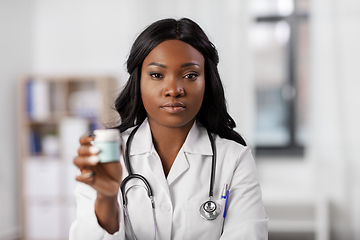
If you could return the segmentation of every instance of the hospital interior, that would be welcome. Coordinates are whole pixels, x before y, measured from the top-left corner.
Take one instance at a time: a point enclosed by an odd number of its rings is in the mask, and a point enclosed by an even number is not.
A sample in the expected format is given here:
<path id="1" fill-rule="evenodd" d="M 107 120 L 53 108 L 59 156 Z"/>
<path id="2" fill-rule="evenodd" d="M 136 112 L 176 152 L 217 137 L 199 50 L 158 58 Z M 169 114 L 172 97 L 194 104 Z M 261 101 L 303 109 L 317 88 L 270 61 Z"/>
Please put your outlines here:
<path id="1" fill-rule="evenodd" d="M 134 1 L 116 0 L 97 1 L 93 0 L 2 0 L 0 4 L 0 123 L 2 132 L 0 139 L 0 240 L 60 240 L 69 238 L 69 229 L 76 216 L 76 201 L 73 193 L 76 183 L 77 168 L 72 163 L 79 147 L 78 138 L 92 129 L 103 128 L 120 121 L 112 108 L 113 101 L 127 80 L 126 60 L 135 37 L 147 26 L 158 19 L 188 17 L 200 25 L 217 48 L 220 57 L 219 70 L 225 91 L 229 113 L 237 123 L 236 130 L 245 138 L 253 153 L 260 181 L 264 204 L 269 220 L 269 240 L 360 240 L 360 107 L 360 0 L 138 0 Z"/>

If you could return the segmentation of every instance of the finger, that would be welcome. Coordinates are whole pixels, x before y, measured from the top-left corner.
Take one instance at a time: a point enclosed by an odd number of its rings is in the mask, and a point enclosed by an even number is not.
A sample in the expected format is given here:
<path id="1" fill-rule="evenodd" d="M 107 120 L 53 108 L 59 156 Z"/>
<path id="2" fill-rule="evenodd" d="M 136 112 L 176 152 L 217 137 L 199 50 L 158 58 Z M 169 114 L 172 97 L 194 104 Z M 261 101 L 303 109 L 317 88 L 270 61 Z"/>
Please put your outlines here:
<path id="1" fill-rule="evenodd" d="M 93 171 L 85 173 L 82 175 L 87 178 L 94 177 L 95 176 L 95 172 Z"/>
<path id="2" fill-rule="evenodd" d="M 95 172 L 91 171 L 83 171 L 81 174 L 76 177 L 76 180 L 80 182 L 82 182 L 86 184 L 90 185 L 94 184 L 95 180 Z"/>
<path id="3" fill-rule="evenodd" d="M 78 155 L 81 156 L 85 156 L 96 155 L 100 152 L 100 148 L 96 146 L 91 146 L 85 145 L 87 146 L 82 145 L 78 150 Z"/>
<path id="4" fill-rule="evenodd" d="M 121 155 L 124 156 L 124 154 L 125 154 L 123 145 L 121 145 L 120 148 Z"/>
<path id="5" fill-rule="evenodd" d="M 74 164 L 80 169 L 88 169 L 98 164 L 100 160 L 98 156 L 97 155 L 93 155 L 89 157 L 83 157 L 79 156 L 74 158 Z"/>
<path id="6" fill-rule="evenodd" d="M 91 143 L 94 139 L 94 136 L 85 135 L 85 136 L 80 137 L 79 141 L 81 145 L 91 145 Z"/>
<path id="7" fill-rule="evenodd" d="M 125 151 L 124 147 L 123 146 L 124 141 L 121 135 L 120 137 L 120 152 L 123 157 L 124 157 Z"/>

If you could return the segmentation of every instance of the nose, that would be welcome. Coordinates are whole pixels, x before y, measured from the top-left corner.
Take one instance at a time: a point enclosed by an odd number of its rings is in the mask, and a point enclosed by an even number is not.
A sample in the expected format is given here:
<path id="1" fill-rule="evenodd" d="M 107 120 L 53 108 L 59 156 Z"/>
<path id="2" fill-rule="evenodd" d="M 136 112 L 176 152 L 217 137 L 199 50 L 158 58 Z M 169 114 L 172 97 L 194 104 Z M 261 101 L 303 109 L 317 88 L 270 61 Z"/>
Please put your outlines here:
<path id="1" fill-rule="evenodd" d="M 164 96 L 169 97 L 178 98 L 176 97 L 181 97 L 185 95 L 185 91 L 180 80 L 175 77 L 171 77 L 173 78 L 169 78 L 167 82 L 166 80 L 166 85 L 164 89 Z"/>

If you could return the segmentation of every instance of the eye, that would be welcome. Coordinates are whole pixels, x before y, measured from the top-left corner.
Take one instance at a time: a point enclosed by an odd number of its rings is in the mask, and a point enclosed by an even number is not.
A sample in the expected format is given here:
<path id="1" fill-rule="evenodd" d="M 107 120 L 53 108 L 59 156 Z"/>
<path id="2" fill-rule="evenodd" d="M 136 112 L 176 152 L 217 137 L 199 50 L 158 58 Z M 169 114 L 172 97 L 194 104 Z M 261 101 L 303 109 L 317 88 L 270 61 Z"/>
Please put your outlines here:
<path id="1" fill-rule="evenodd" d="M 158 73 L 150 73 L 151 78 L 156 79 L 162 78 L 162 75 Z"/>
<path id="2" fill-rule="evenodd" d="M 195 80 L 197 79 L 198 75 L 197 73 L 192 73 L 185 75 L 185 77 L 186 79 Z"/>

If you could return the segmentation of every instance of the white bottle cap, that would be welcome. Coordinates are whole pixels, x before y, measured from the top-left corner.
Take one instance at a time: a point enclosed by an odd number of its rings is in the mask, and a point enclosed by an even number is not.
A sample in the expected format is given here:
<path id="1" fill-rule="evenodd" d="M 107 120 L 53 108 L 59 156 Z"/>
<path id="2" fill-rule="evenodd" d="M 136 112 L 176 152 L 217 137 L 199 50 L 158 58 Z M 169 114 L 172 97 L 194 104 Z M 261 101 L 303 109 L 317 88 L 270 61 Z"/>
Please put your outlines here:
<path id="1" fill-rule="evenodd" d="M 95 137 L 95 142 L 110 142 L 119 141 L 120 139 L 120 133 L 118 129 L 100 129 L 94 131 Z"/>

